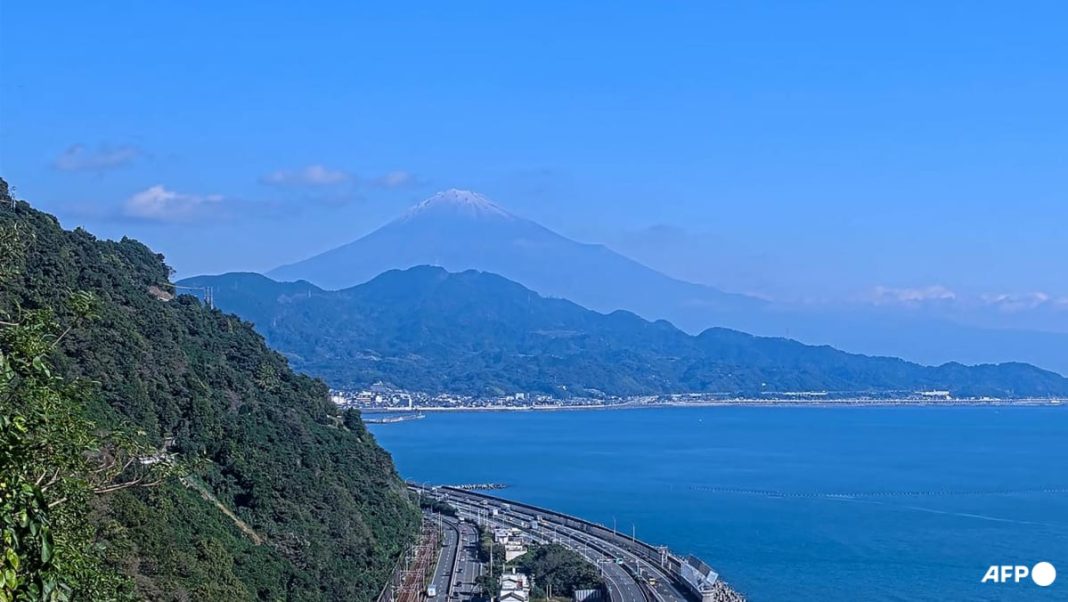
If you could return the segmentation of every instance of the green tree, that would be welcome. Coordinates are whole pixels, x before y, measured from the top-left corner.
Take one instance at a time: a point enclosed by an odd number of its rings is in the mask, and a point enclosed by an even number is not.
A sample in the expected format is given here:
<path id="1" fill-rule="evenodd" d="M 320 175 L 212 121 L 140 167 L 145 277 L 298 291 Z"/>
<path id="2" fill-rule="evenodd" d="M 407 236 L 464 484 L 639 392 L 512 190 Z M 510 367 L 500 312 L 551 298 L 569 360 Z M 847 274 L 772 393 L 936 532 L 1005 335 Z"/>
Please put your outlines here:
<path id="1" fill-rule="evenodd" d="M 537 588 L 536 594 L 542 598 L 551 590 L 555 596 L 571 596 L 575 590 L 599 588 L 603 586 L 603 582 L 596 567 L 576 552 L 558 544 L 533 545 L 526 554 L 516 559 L 516 565 L 520 571 L 531 575 Z"/>
<path id="2" fill-rule="evenodd" d="M 115 482 L 133 465 L 131 461 L 120 468 L 116 458 L 130 455 L 127 448 L 105 444 L 94 432 L 94 424 L 83 416 L 85 387 L 54 375 L 47 358 L 66 331 L 58 332 L 53 314 L 47 310 L 26 313 L 18 322 L 0 322 L 0 476 L 0 602 L 77 599 L 107 600 L 127 597 L 126 581 L 105 566 L 100 549 L 95 544 L 95 531 L 90 520 L 93 496 L 124 485 Z M 85 296 L 75 297 L 79 304 L 88 300 Z"/>

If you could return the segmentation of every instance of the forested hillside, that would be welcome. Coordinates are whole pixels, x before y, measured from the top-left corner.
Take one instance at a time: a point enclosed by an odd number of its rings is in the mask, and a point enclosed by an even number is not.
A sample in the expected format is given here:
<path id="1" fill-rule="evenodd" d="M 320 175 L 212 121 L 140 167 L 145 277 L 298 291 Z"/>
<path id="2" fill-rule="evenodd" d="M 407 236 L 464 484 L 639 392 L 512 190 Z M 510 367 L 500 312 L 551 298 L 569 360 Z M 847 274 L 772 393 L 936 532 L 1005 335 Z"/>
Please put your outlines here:
<path id="1" fill-rule="evenodd" d="M 625 310 L 603 315 L 562 299 L 546 298 L 501 276 L 477 271 L 450 273 L 440 268 L 423 266 L 387 272 L 360 286 L 327 292 L 307 282 L 279 283 L 257 274 L 238 273 L 187 279 L 186 284 L 212 287 L 219 305 L 252 321 L 273 347 L 288 355 L 296 368 L 321 377 L 337 388 L 363 387 L 380 380 L 413 390 L 477 394 L 540 392 L 558 396 L 706 392 L 737 394 L 790 391 L 883 392 L 946 389 L 957 395 L 1032 396 L 1068 395 L 1068 379 L 1026 364 L 924 366 L 894 358 L 865 356 L 779 338 L 757 337 L 729 329 L 711 328 L 693 337 L 665 321 L 649 322 Z"/>
<path id="2" fill-rule="evenodd" d="M 12 415 L 32 410 L 16 385 L 27 380 L 15 362 L 25 350 L 27 324 L 50 320 L 57 334 L 43 336 L 42 361 L 27 362 L 26 375 L 51 363 L 54 374 L 84 390 L 84 401 L 69 411 L 95 421 L 94 433 L 129 441 L 168 467 L 157 479 L 111 491 L 101 486 L 83 501 L 96 553 L 106 569 L 122 576 L 110 595 L 153 600 L 372 600 L 395 561 L 412 537 L 419 519 L 386 452 L 379 448 L 355 412 L 338 412 L 322 382 L 293 372 L 283 357 L 267 348 L 251 325 L 232 315 L 207 308 L 191 295 L 175 295 L 163 257 L 135 240 L 103 241 L 82 230 L 64 231 L 55 218 L 9 198 L 7 184 L 0 179 L 0 330 L 11 334 L 0 338 L 0 358 L 14 358 L 1 412 Z M 97 599 L 75 588 L 72 599 Z M 6 447 L 0 465 L 15 458 Z"/>

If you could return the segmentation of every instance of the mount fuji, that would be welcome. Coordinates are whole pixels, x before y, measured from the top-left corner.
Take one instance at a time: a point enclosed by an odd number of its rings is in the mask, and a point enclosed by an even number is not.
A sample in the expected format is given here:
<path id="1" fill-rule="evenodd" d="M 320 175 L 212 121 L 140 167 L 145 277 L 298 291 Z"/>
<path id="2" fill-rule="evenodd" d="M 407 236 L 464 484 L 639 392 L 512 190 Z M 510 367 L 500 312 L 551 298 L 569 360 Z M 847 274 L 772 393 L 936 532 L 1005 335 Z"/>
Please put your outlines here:
<path id="1" fill-rule="evenodd" d="M 728 293 L 711 287 L 673 279 L 601 245 L 578 243 L 527 219 L 512 214 L 479 193 L 453 189 L 434 194 L 389 223 L 356 241 L 296 263 L 282 266 L 267 273 L 272 279 L 284 281 L 305 280 L 325 289 L 341 289 L 365 282 L 386 271 L 422 265 L 436 265 L 454 273 L 472 269 L 495 273 L 533 289 L 544 296 L 564 298 L 596 311 L 608 312 L 623 308 L 651 319 L 669 319 L 684 328 L 700 329 L 735 316 L 759 311 L 765 302 L 753 297 Z"/>
<path id="2" fill-rule="evenodd" d="M 737 329 L 757 335 L 793 338 L 809 344 L 823 344 L 858 353 L 893 356 L 931 365 L 952 361 L 984 363 L 1024 361 L 1068 375 L 1068 333 L 985 328 L 903 311 L 864 307 L 834 308 L 785 305 L 672 278 L 601 245 L 576 242 L 530 220 L 511 213 L 479 193 L 454 189 L 436 193 L 380 228 L 352 242 L 310 258 L 271 270 L 266 276 L 281 281 L 305 280 L 324 289 L 337 290 L 364 283 L 387 271 L 424 265 L 439 266 L 451 272 L 474 270 L 495 273 L 546 296 L 566 299 L 598 312 L 629 310 L 649 320 L 665 320 L 693 335 L 713 326 Z"/>

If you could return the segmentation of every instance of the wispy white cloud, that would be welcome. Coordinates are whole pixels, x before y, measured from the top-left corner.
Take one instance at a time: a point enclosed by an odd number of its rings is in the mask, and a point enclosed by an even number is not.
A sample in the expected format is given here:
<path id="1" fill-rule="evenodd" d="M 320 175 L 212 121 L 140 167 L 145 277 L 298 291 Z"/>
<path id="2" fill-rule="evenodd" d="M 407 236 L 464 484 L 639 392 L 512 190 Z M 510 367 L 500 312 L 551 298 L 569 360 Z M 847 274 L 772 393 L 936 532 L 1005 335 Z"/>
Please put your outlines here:
<path id="1" fill-rule="evenodd" d="M 182 193 L 167 189 L 162 185 L 155 185 L 133 195 L 126 200 L 122 207 L 122 216 L 129 218 L 161 222 L 187 222 L 216 215 L 222 204 L 224 198 L 220 195 L 202 195 Z"/>
<path id="2" fill-rule="evenodd" d="M 120 168 L 128 165 L 139 158 L 143 152 L 137 147 L 128 145 L 114 146 L 102 145 L 95 149 L 91 149 L 82 144 L 74 144 L 69 147 L 54 160 L 53 165 L 56 169 L 63 171 L 102 171 Z"/>
<path id="3" fill-rule="evenodd" d="M 952 290 L 942 285 L 931 285 L 917 288 L 898 288 L 882 286 L 875 287 L 867 297 L 869 301 L 877 305 L 894 304 L 914 305 L 933 302 L 951 302 L 958 299 L 958 295 Z"/>
<path id="4" fill-rule="evenodd" d="M 942 284 L 922 287 L 902 288 L 879 286 L 854 299 L 867 303 L 878 305 L 894 305 L 914 307 L 937 305 L 947 308 L 951 307 L 964 311 L 990 309 L 1008 313 L 1017 313 L 1045 308 L 1068 312 L 1068 297 L 1055 295 L 1041 291 L 1019 292 L 996 292 L 960 294 Z"/>
<path id="5" fill-rule="evenodd" d="M 980 295 L 979 299 L 983 304 L 996 307 L 1002 311 L 1013 312 L 1035 309 L 1047 304 L 1057 305 L 1062 299 L 1055 299 L 1045 292 L 1037 291 L 1022 293 L 987 293 Z"/>
<path id="6" fill-rule="evenodd" d="M 376 178 L 371 181 L 373 185 L 380 188 L 393 189 L 416 185 L 420 183 L 419 179 L 412 172 L 401 170 L 395 170 Z"/>
<path id="7" fill-rule="evenodd" d="M 277 186 L 326 186 L 340 184 L 353 180 L 353 176 L 346 171 L 328 168 L 322 165 L 316 164 L 293 170 L 285 169 L 272 172 L 261 177 L 261 182 L 268 185 Z"/>

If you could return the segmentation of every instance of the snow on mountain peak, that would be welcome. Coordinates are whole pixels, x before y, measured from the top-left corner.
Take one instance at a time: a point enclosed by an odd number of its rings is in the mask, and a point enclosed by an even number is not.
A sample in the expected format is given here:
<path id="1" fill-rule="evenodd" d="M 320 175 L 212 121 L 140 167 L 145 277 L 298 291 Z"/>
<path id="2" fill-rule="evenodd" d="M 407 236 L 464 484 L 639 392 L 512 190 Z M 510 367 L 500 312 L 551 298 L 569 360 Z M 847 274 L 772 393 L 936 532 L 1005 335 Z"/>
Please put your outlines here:
<path id="1" fill-rule="evenodd" d="M 481 194 L 467 190 L 449 189 L 435 194 L 424 200 L 409 210 L 405 217 L 410 217 L 430 211 L 447 211 L 473 217 L 500 217 L 511 218 L 512 215 Z"/>

